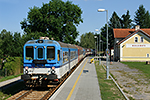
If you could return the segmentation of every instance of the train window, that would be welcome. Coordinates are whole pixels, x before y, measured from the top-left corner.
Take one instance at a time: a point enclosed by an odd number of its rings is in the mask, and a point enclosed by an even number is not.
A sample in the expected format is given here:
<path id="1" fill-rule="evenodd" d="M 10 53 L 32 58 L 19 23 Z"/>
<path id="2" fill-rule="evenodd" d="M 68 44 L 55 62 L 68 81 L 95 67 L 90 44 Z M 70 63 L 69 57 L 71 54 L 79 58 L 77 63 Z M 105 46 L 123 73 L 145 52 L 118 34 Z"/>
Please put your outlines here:
<path id="1" fill-rule="evenodd" d="M 68 52 L 63 52 L 63 63 L 67 62 L 68 60 Z"/>
<path id="2" fill-rule="evenodd" d="M 55 47 L 52 47 L 48 46 L 47 49 L 47 59 L 50 60 L 54 60 L 55 58 Z"/>
<path id="3" fill-rule="evenodd" d="M 59 62 L 60 60 L 60 50 L 58 50 L 57 58 Z"/>
<path id="4" fill-rule="evenodd" d="M 34 52 L 33 51 L 33 47 L 31 46 L 26 46 L 26 59 L 29 60 L 33 59 Z"/>
<path id="5" fill-rule="evenodd" d="M 71 53 L 71 59 L 74 59 L 76 55 L 76 53 L 77 52 L 73 51 Z"/>
<path id="6" fill-rule="evenodd" d="M 43 58 L 43 48 L 38 48 L 38 58 Z"/>

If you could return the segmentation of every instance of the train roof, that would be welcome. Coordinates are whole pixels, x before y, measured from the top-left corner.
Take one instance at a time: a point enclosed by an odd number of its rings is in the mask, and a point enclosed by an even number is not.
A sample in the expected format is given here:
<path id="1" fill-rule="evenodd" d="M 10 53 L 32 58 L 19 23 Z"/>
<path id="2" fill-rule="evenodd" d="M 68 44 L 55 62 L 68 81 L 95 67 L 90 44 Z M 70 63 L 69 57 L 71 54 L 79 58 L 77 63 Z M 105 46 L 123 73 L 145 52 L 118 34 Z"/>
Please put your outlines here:
<path id="1" fill-rule="evenodd" d="M 82 46 L 75 45 L 79 50 L 83 50 L 85 48 L 80 47 Z"/>
<path id="2" fill-rule="evenodd" d="M 66 47 L 78 49 L 77 48 L 76 46 L 72 44 L 68 44 L 58 41 L 58 43 L 59 43 L 61 47 Z"/>
<path id="3" fill-rule="evenodd" d="M 28 44 L 34 44 L 39 43 L 50 44 L 54 44 L 58 45 L 58 44 L 62 47 L 70 48 L 74 48 L 77 49 L 77 47 L 75 45 L 71 44 L 64 43 L 59 41 L 52 40 L 38 39 L 36 40 L 30 40 L 25 43 Z"/>

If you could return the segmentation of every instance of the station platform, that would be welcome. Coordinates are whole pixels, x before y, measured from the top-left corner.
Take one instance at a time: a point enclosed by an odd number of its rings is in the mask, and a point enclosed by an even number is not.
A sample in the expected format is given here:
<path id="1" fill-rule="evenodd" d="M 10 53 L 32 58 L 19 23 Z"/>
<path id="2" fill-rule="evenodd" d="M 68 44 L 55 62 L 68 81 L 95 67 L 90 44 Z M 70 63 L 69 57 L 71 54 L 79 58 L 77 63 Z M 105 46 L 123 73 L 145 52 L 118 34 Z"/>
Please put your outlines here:
<path id="1" fill-rule="evenodd" d="M 91 61 L 92 57 L 89 57 L 85 58 L 75 71 L 71 75 L 65 82 L 56 92 L 49 100 L 103 100 L 101 99 L 100 88 L 98 82 L 96 71 L 94 63 L 91 63 L 90 65 L 90 59 Z"/>
<path id="2" fill-rule="evenodd" d="M 18 76 L 18 77 L 11 79 L 1 82 L 0 83 L 0 89 L 4 88 L 11 84 L 12 85 L 19 81 L 23 81 L 21 80 L 21 76 Z"/>

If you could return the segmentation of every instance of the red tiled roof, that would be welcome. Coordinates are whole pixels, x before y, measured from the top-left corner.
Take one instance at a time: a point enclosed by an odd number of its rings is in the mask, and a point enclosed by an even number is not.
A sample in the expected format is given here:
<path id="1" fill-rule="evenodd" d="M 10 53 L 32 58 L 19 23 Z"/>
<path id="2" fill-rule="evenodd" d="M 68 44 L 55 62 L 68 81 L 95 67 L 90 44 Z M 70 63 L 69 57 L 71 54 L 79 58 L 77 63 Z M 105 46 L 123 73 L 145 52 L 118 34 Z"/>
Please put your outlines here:
<path id="1" fill-rule="evenodd" d="M 114 33 L 114 38 L 124 38 L 128 36 L 130 34 L 135 32 L 135 29 L 113 29 Z M 139 29 L 141 30 L 148 34 L 149 36 L 150 34 L 150 29 Z"/>
<path id="2" fill-rule="evenodd" d="M 136 31 L 133 32 L 135 33 L 130 34 L 118 43 L 118 45 L 125 41 L 126 40 L 131 37 L 135 34 L 140 31 L 147 36 L 150 37 L 150 33 L 150 29 L 145 31 L 149 32 L 149 33 L 147 33 L 144 31 L 140 29 Z"/>

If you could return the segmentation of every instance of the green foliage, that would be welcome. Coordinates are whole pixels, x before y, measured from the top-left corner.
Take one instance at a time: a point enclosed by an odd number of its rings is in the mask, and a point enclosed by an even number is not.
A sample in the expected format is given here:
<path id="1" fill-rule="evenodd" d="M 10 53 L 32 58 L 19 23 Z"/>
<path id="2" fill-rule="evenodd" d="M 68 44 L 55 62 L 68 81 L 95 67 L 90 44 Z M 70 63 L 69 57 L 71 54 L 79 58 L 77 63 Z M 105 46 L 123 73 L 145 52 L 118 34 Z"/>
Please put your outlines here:
<path id="1" fill-rule="evenodd" d="M 95 47 L 95 43 L 94 34 L 90 32 L 88 33 L 82 34 L 81 38 L 80 39 L 80 46 L 85 47 L 83 48 L 87 48 L 94 49 Z"/>
<path id="2" fill-rule="evenodd" d="M 150 26 L 150 16 L 149 11 L 146 11 L 143 5 L 140 5 L 138 10 L 135 12 L 135 14 L 134 18 L 135 16 L 134 20 L 137 25 L 140 25 L 141 28 L 149 28 Z"/>
<path id="3" fill-rule="evenodd" d="M 131 22 L 133 21 L 130 19 L 129 10 L 127 10 L 126 16 L 124 13 L 122 16 L 121 25 L 122 23 L 122 28 L 131 28 L 132 26 Z"/>
<path id="4" fill-rule="evenodd" d="M 6 57 L 6 62 L 4 63 L 3 70 L 6 69 L 7 69 L 7 74 L 10 75 L 15 75 L 20 74 L 21 70 L 22 62 L 22 57 L 8 57 L 7 59 Z"/>
<path id="5" fill-rule="evenodd" d="M 0 59 L 4 58 L 2 59 L 4 59 L 8 56 L 14 56 L 12 57 L 17 56 L 22 56 L 23 50 L 22 52 L 23 44 L 24 42 L 22 41 L 24 41 L 21 36 L 20 33 L 15 32 L 14 34 L 9 31 L 7 31 L 4 29 L 3 29 L 0 34 L 0 49 L 1 47 L 0 52 Z"/>
<path id="6" fill-rule="evenodd" d="M 36 38 L 42 36 L 48 36 L 50 39 L 53 38 L 58 41 L 58 40 L 67 43 L 72 43 L 74 44 L 77 37 L 79 33 L 77 31 L 76 26 L 77 26 L 83 21 L 81 18 L 82 11 L 81 10 L 78 6 L 73 4 L 70 1 L 64 2 L 61 0 L 51 0 L 50 2 L 45 4 L 43 2 L 43 6 L 41 8 L 37 7 L 30 8 L 30 10 L 28 13 L 28 17 L 21 22 L 20 21 L 21 27 L 27 34 L 28 36 L 26 37 L 32 39 L 32 36 L 36 36 L 33 38 Z"/>
<path id="7" fill-rule="evenodd" d="M 113 28 L 131 28 L 132 26 L 131 22 L 133 21 L 130 19 L 129 11 L 127 9 L 127 13 L 122 15 L 121 19 L 114 10 L 114 12 L 113 12 L 112 16 L 109 21 L 108 28 L 108 41 L 110 45 L 109 44 L 109 49 L 113 47 L 114 45 L 114 37 Z M 104 47 L 104 51 L 106 48 L 106 38 L 107 28 L 107 24 L 105 24 L 105 26 L 101 28 L 102 40 L 105 42 Z"/>
<path id="8" fill-rule="evenodd" d="M 109 23 L 109 27 L 116 28 L 121 28 L 121 20 L 118 16 L 116 12 L 114 11 L 111 18 L 110 19 Z"/>
<path id="9" fill-rule="evenodd" d="M 13 36 L 11 32 L 7 32 L 4 28 L 4 30 L 2 30 L 1 34 L 1 38 L 2 42 L 0 46 L 1 46 L 1 50 L 2 50 L 4 55 L 11 55 L 13 52 L 13 45 L 14 47 L 13 42 Z"/>

